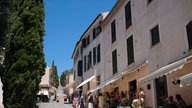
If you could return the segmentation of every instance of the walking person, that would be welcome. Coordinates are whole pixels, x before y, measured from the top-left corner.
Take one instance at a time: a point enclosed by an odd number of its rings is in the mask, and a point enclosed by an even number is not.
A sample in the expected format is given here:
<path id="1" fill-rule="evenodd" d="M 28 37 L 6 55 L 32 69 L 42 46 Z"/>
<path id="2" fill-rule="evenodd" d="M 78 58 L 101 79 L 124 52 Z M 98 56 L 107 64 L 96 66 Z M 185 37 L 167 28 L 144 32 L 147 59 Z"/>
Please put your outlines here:
<path id="1" fill-rule="evenodd" d="M 107 104 L 106 108 L 111 108 L 111 102 L 109 92 L 106 92 L 106 104 Z"/>
<path id="2" fill-rule="evenodd" d="M 172 104 L 177 105 L 177 102 L 173 100 L 173 96 L 169 96 L 169 103 Z"/>
<path id="3" fill-rule="evenodd" d="M 99 93 L 99 97 L 98 98 L 99 102 L 99 106 L 97 107 L 102 108 L 104 107 L 104 99 L 101 93 Z"/>
<path id="4" fill-rule="evenodd" d="M 79 102 L 79 107 L 77 108 L 85 108 L 85 102 L 83 96 L 81 96 L 80 103 Z"/>
<path id="5" fill-rule="evenodd" d="M 169 96 L 169 102 L 165 104 L 164 104 L 162 108 L 179 108 L 177 106 L 177 102 L 173 100 L 173 96 Z"/>
<path id="6" fill-rule="evenodd" d="M 182 98 L 180 94 L 177 94 L 175 95 L 178 103 L 178 108 L 186 108 L 186 104 L 184 100 Z"/>
<path id="7" fill-rule="evenodd" d="M 91 91 L 88 95 L 88 108 L 94 108 L 93 105 L 94 101 Z"/>
<path id="8" fill-rule="evenodd" d="M 72 104 L 73 108 L 78 108 L 79 101 L 77 96 L 74 96 L 73 101 L 73 106 Z"/>

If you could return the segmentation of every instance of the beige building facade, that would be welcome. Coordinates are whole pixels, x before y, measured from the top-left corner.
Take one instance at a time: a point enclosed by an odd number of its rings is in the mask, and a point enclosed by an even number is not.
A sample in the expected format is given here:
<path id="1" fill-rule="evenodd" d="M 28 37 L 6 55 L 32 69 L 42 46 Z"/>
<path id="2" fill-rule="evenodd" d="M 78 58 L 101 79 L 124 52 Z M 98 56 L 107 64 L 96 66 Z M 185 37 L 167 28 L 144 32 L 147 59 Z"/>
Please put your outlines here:
<path id="1" fill-rule="evenodd" d="M 176 93 L 181 95 L 188 105 L 192 104 L 190 100 L 192 100 L 192 95 L 188 92 L 192 88 L 191 84 L 192 62 L 192 14 L 190 10 L 192 9 L 192 1 L 188 0 L 118 0 L 112 9 L 101 23 L 102 30 L 101 35 L 101 47 L 102 65 L 94 70 L 100 70 L 102 76 L 99 85 L 93 85 L 97 83 L 89 81 L 91 84 L 90 89 L 84 89 L 84 93 L 90 91 L 95 92 L 99 90 L 103 92 L 109 91 L 113 96 L 113 92 L 125 93 L 128 100 L 131 102 L 140 88 L 142 88 L 145 92 L 145 107 L 159 108 L 163 105 L 167 97 L 171 95 L 175 97 Z M 93 75 L 94 67 L 88 71 L 83 73 L 84 80 L 89 78 Z M 90 44 L 84 51 L 84 55 L 88 54 L 89 50 L 93 48 Z M 85 59 L 82 56 L 83 64 Z"/>
<path id="2" fill-rule="evenodd" d="M 71 96 L 72 95 L 74 91 L 74 87 L 76 87 L 74 79 L 74 75 L 75 74 L 71 73 L 67 75 L 66 78 L 66 86 L 64 88 L 64 94 L 68 95 L 66 96 Z"/>
<path id="3" fill-rule="evenodd" d="M 48 102 L 50 97 L 56 93 L 56 88 L 51 85 L 51 78 L 52 68 L 48 66 L 45 68 L 45 74 L 42 76 L 41 81 L 39 85 L 39 92 L 37 94 L 38 97 L 42 100 L 41 98 L 43 97 L 44 99 L 43 100 L 44 102 Z"/>
<path id="4" fill-rule="evenodd" d="M 104 80 L 104 67 L 103 63 L 104 63 L 103 59 L 103 55 L 101 51 L 104 50 L 103 44 L 103 40 L 101 24 L 105 17 L 107 16 L 108 12 L 103 12 L 98 15 L 92 23 L 83 34 L 80 39 L 77 43 L 74 51 L 72 57 L 74 61 L 74 64 L 73 68 L 75 81 L 76 85 L 76 89 L 77 91 L 81 90 L 85 93 L 86 93 L 90 90 L 96 87 L 101 80 Z"/>

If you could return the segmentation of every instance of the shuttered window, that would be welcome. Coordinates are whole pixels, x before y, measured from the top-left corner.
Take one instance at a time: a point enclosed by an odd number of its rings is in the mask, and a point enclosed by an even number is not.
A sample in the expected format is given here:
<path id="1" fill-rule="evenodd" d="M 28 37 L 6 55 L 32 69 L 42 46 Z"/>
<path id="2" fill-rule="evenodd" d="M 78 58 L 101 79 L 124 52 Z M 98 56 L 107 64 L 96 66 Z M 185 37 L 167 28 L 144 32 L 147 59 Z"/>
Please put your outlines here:
<path id="1" fill-rule="evenodd" d="M 86 72 L 86 56 L 84 56 L 84 72 Z"/>
<path id="2" fill-rule="evenodd" d="M 130 36 L 127 40 L 127 51 L 128 65 L 129 65 L 134 62 L 134 51 L 133 40 L 133 36 Z"/>
<path id="3" fill-rule="evenodd" d="M 83 61 L 79 61 L 78 64 L 78 76 L 82 76 L 82 72 L 83 70 L 82 65 L 83 67 L 82 62 Z"/>
<path id="4" fill-rule="evenodd" d="M 131 2 L 130 1 L 126 4 L 125 9 L 125 17 L 126 29 L 130 27 L 132 25 L 132 21 L 131 10 Z"/>
<path id="5" fill-rule="evenodd" d="M 187 31 L 188 43 L 189 50 L 192 50 L 192 21 L 190 21 L 187 25 L 186 27 Z"/>
<path id="6" fill-rule="evenodd" d="M 117 73 L 117 69 L 118 71 L 117 66 L 117 53 L 116 48 L 112 53 L 112 64 L 113 74 Z"/>
<path id="7" fill-rule="evenodd" d="M 101 58 L 100 57 L 100 52 L 101 54 L 100 49 L 100 43 L 97 47 L 97 63 L 100 62 Z"/>
<path id="8" fill-rule="evenodd" d="M 96 47 L 94 47 L 93 50 L 93 65 L 97 64 L 96 63 Z"/>
<path id="9" fill-rule="evenodd" d="M 88 58 L 88 69 L 90 69 L 92 65 L 92 52 L 90 50 Z"/>
<path id="10" fill-rule="evenodd" d="M 156 26 L 155 27 L 151 29 L 151 45 L 153 46 L 160 42 L 159 31 L 159 26 L 158 25 Z"/>
<path id="11" fill-rule="evenodd" d="M 113 20 L 113 22 L 111 24 L 111 38 L 112 44 L 116 39 L 116 27 L 115 20 Z"/>

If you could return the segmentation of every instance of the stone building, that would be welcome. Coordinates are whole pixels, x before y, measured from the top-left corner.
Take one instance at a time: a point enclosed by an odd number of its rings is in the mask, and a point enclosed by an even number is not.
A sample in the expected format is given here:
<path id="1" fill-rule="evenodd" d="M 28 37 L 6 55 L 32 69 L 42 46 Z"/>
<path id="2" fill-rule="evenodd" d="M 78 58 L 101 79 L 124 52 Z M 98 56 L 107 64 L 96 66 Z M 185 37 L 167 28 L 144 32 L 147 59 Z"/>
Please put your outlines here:
<path id="1" fill-rule="evenodd" d="M 174 96 L 179 92 L 188 105 L 192 104 L 190 100 L 192 100 L 192 96 L 189 92 L 192 88 L 191 81 L 192 83 L 192 13 L 191 11 L 192 1 L 190 0 L 118 0 L 110 11 L 100 24 L 102 30 L 98 39 L 98 41 L 90 41 L 89 45 L 84 49 L 82 49 L 82 55 L 77 57 L 81 58 L 82 65 L 78 66 L 83 68 L 82 74 L 83 82 L 76 87 L 83 86 L 83 92 L 92 92 L 96 93 L 98 90 L 103 93 L 107 91 L 111 93 L 112 97 L 114 92 L 124 93 L 130 102 L 131 102 L 140 88 L 142 88 L 145 92 L 145 107 L 150 107 L 155 108 L 160 107 L 164 104 L 167 97 L 171 95 Z M 101 62 L 99 65 L 94 65 L 94 56 L 88 51 L 94 51 L 94 42 L 101 42 L 100 52 Z M 94 35 L 83 34 L 78 43 L 80 49 L 84 39 L 87 39 L 86 36 L 90 36 L 90 40 Z M 74 73 L 77 74 L 79 68 L 74 65 Z M 90 63 L 92 68 L 85 71 L 89 66 Z M 84 32 L 86 33 L 90 30 L 89 28 Z M 77 51 L 77 46 L 74 50 Z M 94 34 L 94 31 L 90 32 Z M 101 75 L 100 78 L 97 76 Z M 91 23 L 90 27 L 92 27 Z"/>

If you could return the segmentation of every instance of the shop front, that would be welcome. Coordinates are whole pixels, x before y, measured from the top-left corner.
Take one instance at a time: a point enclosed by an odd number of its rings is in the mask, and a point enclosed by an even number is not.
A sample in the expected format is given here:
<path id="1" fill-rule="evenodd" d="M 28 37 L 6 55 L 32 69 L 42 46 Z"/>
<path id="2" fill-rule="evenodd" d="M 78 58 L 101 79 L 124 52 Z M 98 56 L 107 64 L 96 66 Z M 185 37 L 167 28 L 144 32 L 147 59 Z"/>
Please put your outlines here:
<path id="1" fill-rule="evenodd" d="M 172 63 L 165 66 L 143 77 L 139 79 L 138 80 L 139 87 L 140 86 L 147 88 L 146 92 L 144 93 L 146 94 L 145 98 L 145 107 L 161 107 L 165 104 L 167 103 L 167 99 L 169 96 L 173 96 L 175 101 L 176 101 L 175 95 L 178 94 L 180 94 L 185 101 L 187 105 L 188 105 L 192 104 L 192 102 L 189 100 L 192 100 L 192 94 L 189 94 L 189 92 L 192 88 L 191 81 L 192 83 L 192 56 L 190 56 Z"/>
<path id="2" fill-rule="evenodd" d="M 94 88 L 89 90 L 88 92 L 95 92 L 99 91 L 106 96 L 106 93 L 109 93 L 112 107 L 113 105 L 116 106 L 127 106 L 131 107 L 132 102 L 136 97 L 139 88 L 137 80 L 142 77 L 148 72 L 147 70 L 147 66 L 148 62 L 146 62 L 141 65 L 139 65 L 139 66 L 129 70 L 126 70 L 120 73 L 115 75 L 111 78 L 105 81 L 99 85 Z"/>

